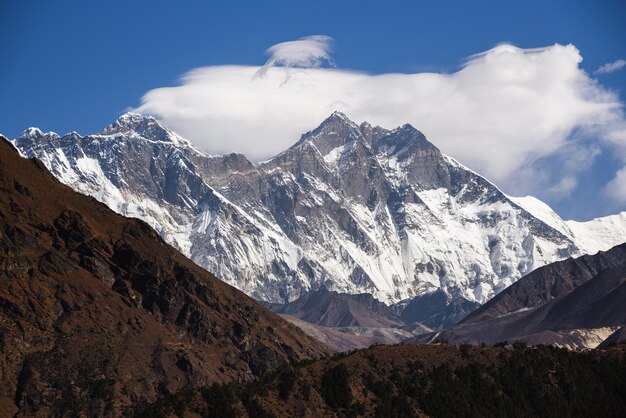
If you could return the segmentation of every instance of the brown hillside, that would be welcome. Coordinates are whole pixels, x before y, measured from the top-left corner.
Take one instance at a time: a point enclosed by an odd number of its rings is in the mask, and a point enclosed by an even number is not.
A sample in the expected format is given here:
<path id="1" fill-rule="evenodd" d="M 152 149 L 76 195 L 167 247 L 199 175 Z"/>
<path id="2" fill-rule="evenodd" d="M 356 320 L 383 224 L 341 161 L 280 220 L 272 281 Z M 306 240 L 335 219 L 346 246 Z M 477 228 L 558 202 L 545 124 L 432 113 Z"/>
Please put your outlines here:
<path id="1" fill-rule="evenodd" d="M 92 198 L 78 194 L 60 183 L 38 162 L 21 158 L 10 144 L 0 136 L 0 320 L 0 416 L 49 416 L 63 411 L 63 416 L 86 415 L 119 415 L 126 406 L 141 400 L 149 400 L 187 385 L 196 386 L 239 380 L 249 380 L 288 362 L 317 357 L 326 353 L 327 349 L 234 288 L 230 287 L 196 265 L 169 246 L 144 222 L 119 216 Z"/>

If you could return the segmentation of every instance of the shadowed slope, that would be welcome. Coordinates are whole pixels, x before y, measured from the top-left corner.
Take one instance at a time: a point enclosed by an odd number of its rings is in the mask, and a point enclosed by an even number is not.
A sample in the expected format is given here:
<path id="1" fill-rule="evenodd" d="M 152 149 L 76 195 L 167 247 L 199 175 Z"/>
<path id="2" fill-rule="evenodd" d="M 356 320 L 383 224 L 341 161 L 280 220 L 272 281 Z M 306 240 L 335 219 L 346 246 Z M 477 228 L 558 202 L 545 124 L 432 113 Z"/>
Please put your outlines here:
<path id="1" fill-rule="evenodd" d="M 23 159 L 7 141 L 0 137 L 0 316 L 0 409 L 6 416 L 48 416 L 64 410 L 64 414 L 117 415 L 129 404 L 190 385 L 197 385 L 253 378 L 287 362 L 315 357 L 326 353 L 326 348 L 240 292 L 214 277 L 169 246 L 144 222 L 119 216 L 94 199 L 77 193 L 60 183 L 37 161 Z"/>

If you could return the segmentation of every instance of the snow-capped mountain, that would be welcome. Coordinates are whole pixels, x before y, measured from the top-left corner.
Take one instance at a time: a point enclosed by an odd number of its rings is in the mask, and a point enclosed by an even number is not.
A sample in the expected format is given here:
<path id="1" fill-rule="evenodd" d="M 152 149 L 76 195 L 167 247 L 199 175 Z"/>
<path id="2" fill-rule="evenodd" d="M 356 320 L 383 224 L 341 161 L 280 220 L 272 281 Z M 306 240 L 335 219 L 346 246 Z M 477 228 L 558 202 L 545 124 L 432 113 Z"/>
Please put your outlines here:
<path id="1" fill-rule="evenodd" d="M 83 136 L 73 133 L 62 136 L 30 128 L 12 142 L 24 156 L 39 158 L 62 182 L 101 201 L 123 215 L 141 218 L 155 228 L 166 240 L 203 267 L 257 299 L 280 303 L 296 299 L 303 292 L 322 287 L 348 293 L 369 293 L 388 304 L 441 289 L 451 298 L 462 298 L 481 303 L 539 266 L 574 255 L 595 252 L 626 241 L 626 214 L 584 223 L 565 222 L 536 198 L 509 198 L 490 182 L 439 151 L 423 134 L 408 124 L 390 131 L 364 123 L 359 126 L 337 111 L 314 130 L 305 134 L 290 148 L 270 160 L 255 165 L 239 154 L 210 157 L 151 117 L 128 113 L 96 135 Z"/>

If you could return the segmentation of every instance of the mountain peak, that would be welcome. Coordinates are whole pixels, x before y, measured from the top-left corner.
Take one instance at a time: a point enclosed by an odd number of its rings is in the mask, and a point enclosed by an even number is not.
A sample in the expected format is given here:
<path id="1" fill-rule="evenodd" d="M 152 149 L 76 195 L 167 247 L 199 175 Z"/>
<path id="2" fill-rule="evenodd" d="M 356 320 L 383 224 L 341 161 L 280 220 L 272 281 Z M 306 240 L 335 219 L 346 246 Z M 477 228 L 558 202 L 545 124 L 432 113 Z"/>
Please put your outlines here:
<path id="1" fill-rule="evenodd" d="M 22 134 L 22 136 L 43 136 L 43 133 L 39 128 L 35 127 L 28 127 Z"/>
<path id="2" fill-rule="evenodd" d="M 17 139 L 39 139 L 48 136 L 54 137 L 58 137 L 59 135 L 54 132 L 50 132 L 44 133 L 43 131 L 36 127 L 29 127 L 20 134 Z"/>
<path id="3" fill-rule="evenodd" d="M 334 111 L 331 115 L 324 120 L 317 128 L 304 134 L 298 142 L 294 146 L 298 146 L 306 142 L 310 142 L 316 146 L 322 155 L 325 155 L 333 149 L 360 137 L 362 137 L 358 125 L 351 120 L 344 114 L 338 111 Z"/>
<path id="4" fill-rule="evenodd" d="M 342 112 L 336 110 L 331 113 L 331 115 L 326 119 L 329 120 L 333 119 L 337 120 L 341 120 L 345 121 L 349 123 L 355 123 L 352 121 Z"/>
<path id="5" fill-rule="evenodd" d="M 424 134 L 412 125 L 408 123 L 406 123 L 392 130 L 391 134 L 407 137 L 410 137 L 417 140 L 426 139 Z"/>
<path id="6" fill-rule="evenodd" d="M 111 124 L 102 130 L 99 134 L 107 135 L 111 135 L 119 133 L 125 133 L 136 130 L 141 127 L 153 126 L 154 127 L 158 126 L 163 130 L 167 130 L 153 117 L 132 112 L 127 112 L 119 117 Z"/>
<path id="7" fill-rule="evenodd" d="M 396 154 L 400 156 L 408 157 L 414 154 L 418 150 L 440 153 L 439 149 L 427 139 L 423 133 L 407 123 L 395 129 L 376 141 L 375 147 L 386 154 Z"/>
<path id="8" fill-rule="evenodd" d="M 399 131 L 416 132 L 420 132 L 410 124 L 408 123 L 406 123 L 398 128 Z"/>
<path id="9" fill-rule="evenodd" d="M 315 131 L 325 126 L 332 125 L 343 125 L 351 127 L 358 127 L 358 125 L 354 122 L 345 114 L 339 111 L 333 111 L 327 118 L 323 120 L 319 126 L 313 131 Z"/>
<path id="10" fill-rule="evenodd" d="M 333 113 L 324 120 L 320 125 L 320 127 L 327 125 L 343 125 L 352 128 L 358 129 L 358 125 L 353 121 L 345 114 L 339 111 L 333 111 Z"/>
<path id="11" fill-rule="evenodd" d="M 166 127 L 154 117 L 132 112 L 127 112 L 121 116 L 114 122 L 108 126 L 98 134 L 102 135 L 129 134 L 136 134 L 150 140 L 164 142 L 171 142 L 177 145 L 188 144 L 188 142 Z"/>
<path id="12" fill-rule="evenodd" d="M 156 122 L 158 123 L 154 117 L 134 112 L 126 112 L 115 121 L 122 125 L 127 125 L 140 123 L 145 121 Z"/>

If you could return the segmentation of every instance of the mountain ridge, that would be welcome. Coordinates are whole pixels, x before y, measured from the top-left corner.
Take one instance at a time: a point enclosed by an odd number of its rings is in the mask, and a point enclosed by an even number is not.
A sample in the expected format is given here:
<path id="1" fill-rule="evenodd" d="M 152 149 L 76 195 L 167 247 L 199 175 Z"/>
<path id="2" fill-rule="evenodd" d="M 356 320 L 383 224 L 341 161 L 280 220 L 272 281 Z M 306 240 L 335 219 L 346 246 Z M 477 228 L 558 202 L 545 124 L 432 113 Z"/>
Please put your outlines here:
<path id="1" fill-rule="evenodd" d="M 39 158 L 59 179 L 84 193 L 91 194 L 123 215 L 140 217 L 156 228 L 164 238 L 205 268 L 258 299 L 283 304 L 322 286 L 345 293 L 369 293 L 389 304 L 442 289 L 447 295 L 481 303 L 538 266 L 592 249 L 545 222 L 508 197 L 487 180 L 443 154 L 416 129 L 407 125 L 391 130 L 355 123 L 337 111 L 289 148 L 271 159 L 253 165 L 244 155 L 209 156 L 189 146 L 154 141 L 134 131 L 129 135 L 117 133 L 113 142 L 108 136 L 65 137 L 24 135 L 12 141 L 22 154 Z M 608 236 L 606 242 L 623 237 Z"/>

